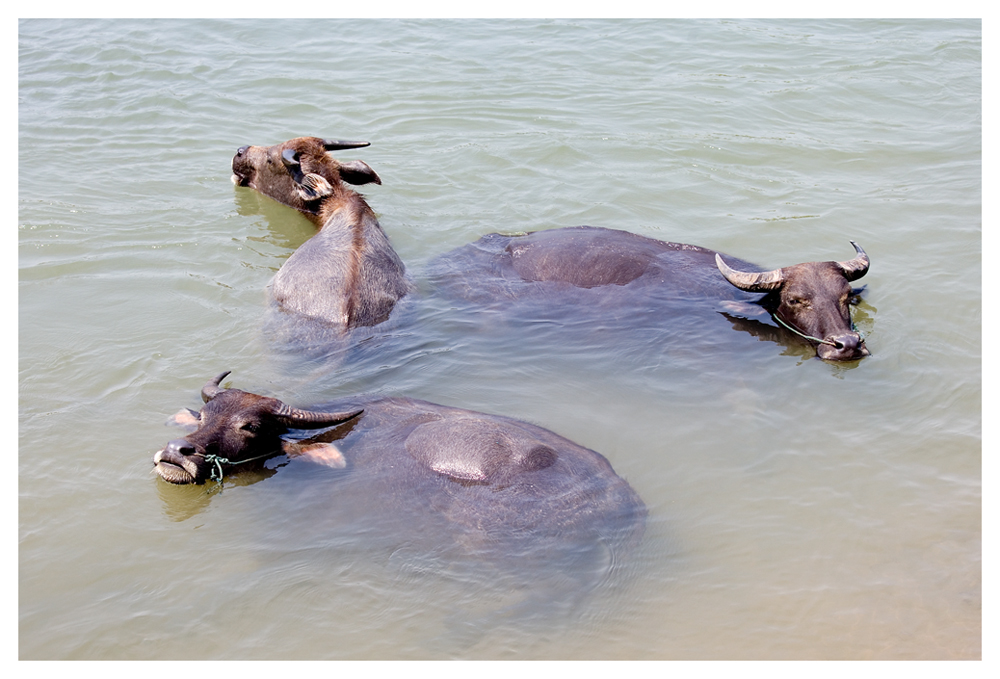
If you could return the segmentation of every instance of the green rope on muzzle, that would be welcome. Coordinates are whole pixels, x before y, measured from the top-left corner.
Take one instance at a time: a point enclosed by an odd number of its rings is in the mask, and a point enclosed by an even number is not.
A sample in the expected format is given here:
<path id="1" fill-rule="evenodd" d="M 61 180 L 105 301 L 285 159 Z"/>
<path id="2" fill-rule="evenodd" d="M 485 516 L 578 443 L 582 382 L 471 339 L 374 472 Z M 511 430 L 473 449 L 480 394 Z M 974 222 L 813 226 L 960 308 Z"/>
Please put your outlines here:
<path id="1" fill-rule="evenodd" d="M 223 465 L 234 466 L 266 458 L 272 457 L 276 454 L 273 453 L 237 461 L 232 461 L 227 458 L 214 454 L 210 454 L 204 455 L 205 462 L 213 466 L 212 467 L 209 479 L 216 482 L 221 483 L 224 476 L 224 472 Z"/>

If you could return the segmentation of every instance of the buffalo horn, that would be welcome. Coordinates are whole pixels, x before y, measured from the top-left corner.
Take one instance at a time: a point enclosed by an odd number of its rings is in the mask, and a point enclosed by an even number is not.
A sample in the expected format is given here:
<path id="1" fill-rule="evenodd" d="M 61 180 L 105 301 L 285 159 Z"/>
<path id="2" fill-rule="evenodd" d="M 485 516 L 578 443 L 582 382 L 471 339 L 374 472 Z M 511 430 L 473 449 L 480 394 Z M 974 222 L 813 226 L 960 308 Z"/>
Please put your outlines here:
<path id="1" fill-rule="evenodd" d="M 847 280 L 852 281 L 862 277 L 868 272 L 870 261 L 867 255 L 861 247 L 855 241 L 850 241 L 859 255 L 852 260 L 841 262 L 837 262 L 838 266 L 843 270 Z"/>
<path id="2" fill-rule="evenodd" d="M 206 403 L 220 393 L 226 390 L 219 387 L 222 380 L 229 375 L 231 371 L 225 371 L 214 378 L 209 380 L 202 389 L 201 393 L 203 399 Z"/>
<path id="3" fill-rule="evenodd" d="M 334 413 L 312 411 L 296 408 L 280 402 L 280 406 L 273 412 L 276 416 L 283 419 L 286 425 L 295 428 L 309 429 L 335 425 L 345 422 L 361 414 L 364 410 L 360 409 Z"/>
<path id="4" fill-rule="evenodd" d="M 326 151 L 330 151 L 348 149 L 361 148 L 369 146 L 370 142 L 356 141 L 333 140 L 323 139 L 323 145 Z"/>
<path id="5" fill-rule="evenodd" d="M 716 264 L 723 276 L 734 286 L 748 292 L 767 292 L 780 287 L 784 278 L 781 269 L 765 272 L 743 272 L 732 269 L 724 262 L 720 255 L 716 252 Z"/>

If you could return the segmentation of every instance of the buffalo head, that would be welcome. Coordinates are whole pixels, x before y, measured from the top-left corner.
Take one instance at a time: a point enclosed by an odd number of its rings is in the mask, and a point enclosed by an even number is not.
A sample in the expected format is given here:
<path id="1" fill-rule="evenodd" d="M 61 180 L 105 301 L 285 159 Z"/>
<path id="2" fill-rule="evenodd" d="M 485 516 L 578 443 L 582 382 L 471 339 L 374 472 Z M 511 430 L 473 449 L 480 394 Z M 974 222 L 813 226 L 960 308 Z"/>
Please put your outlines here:
<path id="1" fill-rule="evenodd" d="M 201 483 L 220 474 L 225 468 L 241 465 L 262 464 L 263 460 L 284 453 L 285 443 L 281 437 L 291 429 L 311 429 L 326 428 L 343 423 L 359 415 L 362 410 L 333 413 L 309 411 L 291 407 L 276 399 L 233 389 L 220 388 L 220 383 L 229 374 L 228 370 L 211 380 L 201 389 L 205 405 L 199 413 L 188 411 L 197 429 L 187 436 L 171 441 L 153 457 L 154 469 L 166 481 L 178 484 Z"/>
<path id="2" fill-rule="evenodd" d="M 810 262 L 765 272 L 745 272 L 732 269 L 716 253 L 716 263 L 726 280 L 743 291 L 768 293 L 761 303 L 781 324 L 809 340 L 817 343 L 817 356 L 827 360 L 851 360 L 870 355 L 863 339 L 853 327 L 850 314 L 850 303 L 855 294 L 849 283 L 865 275 L 869 269 L 870 259 L 859 245 L 851 241 L 858 255 L 852 260 L 840 262 Z"/>
<path id="3" fill-rule="evenodd" d="M 319 139 L 314 137 L 300 137 L 272 146 L 241 146 L 232 160 L 233 180 L 237 185 L 252 188 L 273 199 L 309 214 L 318 214 L 323 199 L 337 194 L 345 182 L 356 186 L 371 183 L 382 184 L 378 175 L 363 161 L 340 162 L 330 155 L 331 151 L 366 147 L 370 143 Z"/>

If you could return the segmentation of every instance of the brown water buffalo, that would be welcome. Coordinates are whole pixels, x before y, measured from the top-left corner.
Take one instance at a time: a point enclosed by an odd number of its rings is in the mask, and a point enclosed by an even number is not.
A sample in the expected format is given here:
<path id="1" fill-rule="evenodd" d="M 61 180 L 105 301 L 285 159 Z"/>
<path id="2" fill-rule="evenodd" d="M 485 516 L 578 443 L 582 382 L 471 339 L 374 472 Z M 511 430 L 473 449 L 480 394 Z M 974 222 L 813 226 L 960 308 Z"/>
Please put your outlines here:
<path id="1" fill-rule="evenodd" d="M 181 410 L 174 421 L 196 428 L 191 434 L 168 443 L 153 459 L 155 471 L 165 480 L 177 484 L 200 483 L 245 470 L 261 469 L 267 459 L 283 455 L 343 470 L 329 482 L 330 495 L 348 498 L 352 509 L 369 502 L 373 513 L 393 515 L 416 531 L 432 525 L 445 526 L 449 534 L 459 533 L 462 544 L 522 546 L 538 539 L 600 540 L 607 547 L 634 545 L 643 531 L 645 508 L 639 497 L 603 456 L 535 425 L 511 419 L 405 398 L 349 398 L 335 405 L 309 410 L 293 408 L 273 398 L 219 386 L 227 372 L 207 382 L 201 393 L 206 404 L 200 412 Z M 290 437 L 289 430 L 336 428 L 298 442 Z"/>
<path id="2" fill-rule="evenodd" d="M 270 147 L 244 146 L 238 149 L 232 161 L 233 179 L 238 186 L 248 187 L 300 211 L 319 227 L 319 232 L 295 251 L 275 275 L 270 287 L 273 298 L 283 309 L 344 328 L 376 325 L 387 319 L 397 302 L 411 290 L 404 267 L 366 201 L 347 185 L 382 184 L 378 175 L 363 161 L 340 162 L 331 156 L 331 151 L 368 146 L 367 142 L 335 141 L 303 136 Z"/>
<path id="3" fill-rule="evenodd" d="M 584 226 L 513 235 L 491 234 L 435 260 L 430 266 L 431 284 L 445 296 L 463 298 L 474 306 L 503 308 L 502 314 L 519 314 L 537 325 L 545 318 L 567 325 L 587 317 L 592 325 L 637 328 L 644 326 L 660 328 L 664 337 L 673 336 L 681 344 L 707 333 L 718 343 L 719 331 L 714 329 L 719 313 L 769 314 L 784 327 L 816 345 L 819 357 L 830 360 L 854 360 L 870 354 L 851 322 L 850 306 L 858 293 L 849 284 L 869 271 L 869 257 L 852 241 L 858 255 L 848 261 L 812 262 L 765 272 L 753 264 L 692 245 L 660 241 L 624 231 Z"/>

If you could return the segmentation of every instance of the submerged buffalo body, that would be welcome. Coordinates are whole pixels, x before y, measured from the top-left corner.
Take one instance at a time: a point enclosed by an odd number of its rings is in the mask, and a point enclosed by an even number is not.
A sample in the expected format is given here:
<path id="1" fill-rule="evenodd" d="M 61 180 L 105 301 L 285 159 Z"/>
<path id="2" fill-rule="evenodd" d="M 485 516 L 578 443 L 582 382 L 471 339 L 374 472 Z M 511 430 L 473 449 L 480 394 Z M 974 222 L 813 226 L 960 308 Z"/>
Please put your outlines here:
<path id="1" fill-rule="evenodd" d="M 411 290 L 404 267 L 366 201 L 347 185 L 382 184 L 378 175 L 363 161 L 340 162 L 330 155 L 331 151 L 368 146 L 367 142 L 351 142 L 302 137 L 269 147 L 245 146 L 238 149 L 232 163 L 233 179 L 238 186 L 248 187 L 298 210 L 319 227 L 320 231 L 295 251 L 276 274 L 270 287 L 273 299 L 285 310 L 345 329 L 360 326 L 373 326 L 387 319 L 398 301 Z"/>
<path id="2" fill-rule="evenodd" d="M 643 530 L 645 509 L 641 500 L 604 457 L 540 427 L 506 418 L 404 398 L 346 400 L 322 409 L 300 410 L 274 399 L 219 386 L 227 372 L 210 381 L 202 392 L 207 403 L 200 413 L 182 410 L 180 414 L 196 431 L 172 442 L 154 456 L 154 468 L 162 478 L 173 483 L 198 483 L 243 469 L 260 468 L 266 459 L 282 455 L 343 469 L 343 475 L 330 483 L 330 494 L 336 496 L 340 487 L 376 506 L 379 513 L 393 512 L 399 521 L 419 529 L 426 524 L 443 525 L 463 543 L 475 545 L 504 544 L 513 549 L 544 539 L 599 542 L 614 553 L 635 545 Z M 288 437 L 289 430 L 324 427 L 329 430 L 310 439 L 294 441 Z"/>
<path id="3" fill-rule="evenodd" d="M 595 323 L 625 326 L 656 325 L 668 332 L 682 332 L 686 322 L 704 323 L 706 313 L 771 314 L 780 324 L 816 345 L 819 357 L 831 360 L 854 360 L 870 353 L 852 324 L 849 305 L 857 298 L 849 283 L 866 274 L 870 260 L 856 243 L 857 257 L 843 262 L 812 262 L 770 271 L 699 246 L 661 241 L 619 230 L 583 226 L 512 235 L 490 234 L 431 263 L 432 285 L 446 296 L 465 299 L 473 305 L 536 315 L 538 321 L 546 316 L 594 319 Z"/>

